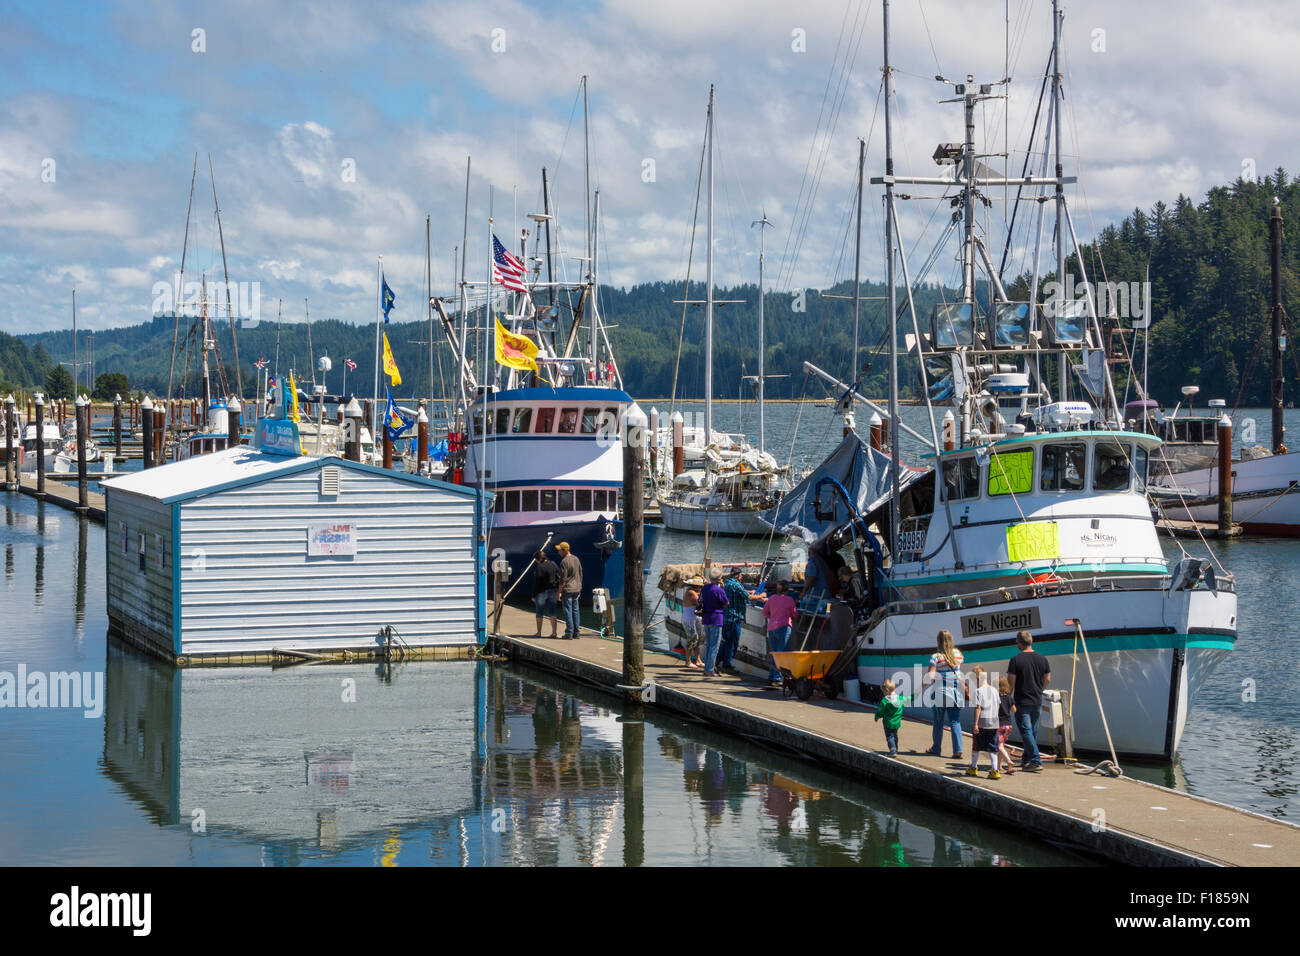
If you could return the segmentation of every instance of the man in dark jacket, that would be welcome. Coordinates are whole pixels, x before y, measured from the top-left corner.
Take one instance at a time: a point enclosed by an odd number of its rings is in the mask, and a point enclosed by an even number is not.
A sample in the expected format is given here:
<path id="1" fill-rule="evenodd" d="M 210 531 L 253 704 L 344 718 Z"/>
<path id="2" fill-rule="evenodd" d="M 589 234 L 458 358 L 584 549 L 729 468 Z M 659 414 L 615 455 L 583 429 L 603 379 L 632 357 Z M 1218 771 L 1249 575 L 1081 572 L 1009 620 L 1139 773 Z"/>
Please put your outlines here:
<path id="1" fill-rule="evenodd" d="M 560 581 L 559 590 L 566 623 L 565 639 L 577 639 L 579 635 L 580 609 L 580 598 L 582 587 L 582 568 L 580 560 L 570 553 L 570 546 L 566 541 L 557 545 L 557 550 L 561 557 L 560 566 Z"/>
<path id="2" fill-rule="evenodd" d="M 551 627 L 550 638 L 557 638 L 557 606 L 560 571 L 559 567 L 547 557 L 544 551 L 538 550 L 534 556 L 533 594 L 536 611 L 536 637 L 541 638 L 543 619 L 549 616 Z"/>

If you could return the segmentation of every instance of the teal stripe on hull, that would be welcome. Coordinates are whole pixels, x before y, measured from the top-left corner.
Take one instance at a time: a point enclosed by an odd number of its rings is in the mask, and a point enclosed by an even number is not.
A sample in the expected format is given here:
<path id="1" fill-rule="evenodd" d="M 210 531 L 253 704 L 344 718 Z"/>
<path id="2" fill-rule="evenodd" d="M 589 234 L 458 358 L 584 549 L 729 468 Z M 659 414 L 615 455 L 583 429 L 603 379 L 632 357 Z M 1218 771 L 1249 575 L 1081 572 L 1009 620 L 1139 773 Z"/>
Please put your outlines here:
<path id="1" fill-rule="evenodd" d="M 1090 647 L 1093 652 L 1175 649 L 1210 649 L 1232 651 L 1235 641 L 1231 638 L 1214 635 L 1160 634 L 1135 634 L 1110 637 L 1096 637 L 1091 639 Z M 858 667 L 881 666 L 883 660 L 893 667 L 928 666 L 933 650 L 927 649 L 922 652 L 890 651 L 873 654 L 858 654 Z M 1014 637 L 1010 637 L 1005 643 L 990 647 L 962 651 L 965 665 L 1005 660 L 1018 652 Z M 1074 653 L 1075 641 L 1071 638 L 1035 641 L 1033 649 L 1047 657 Z"/>

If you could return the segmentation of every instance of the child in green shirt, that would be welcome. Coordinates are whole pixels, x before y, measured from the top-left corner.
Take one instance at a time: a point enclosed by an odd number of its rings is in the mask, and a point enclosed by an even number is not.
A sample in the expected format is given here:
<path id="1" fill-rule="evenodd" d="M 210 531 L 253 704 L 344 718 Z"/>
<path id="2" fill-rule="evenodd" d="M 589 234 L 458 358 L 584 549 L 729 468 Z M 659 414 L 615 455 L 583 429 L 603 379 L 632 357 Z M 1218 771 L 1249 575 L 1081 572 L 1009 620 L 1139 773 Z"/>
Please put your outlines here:
<path id="1" fill-rule="evenodd" d="M 894 682 L 887 680 L 881 685 L 885 695 L 876 707 L 875 720 L 884 722 L 884 731 L 890 757 L 896 757 L 898 748 L 898 732 L 901 725 L 904 707 L 913 699 L 909 696 L 899 698 Z"/>

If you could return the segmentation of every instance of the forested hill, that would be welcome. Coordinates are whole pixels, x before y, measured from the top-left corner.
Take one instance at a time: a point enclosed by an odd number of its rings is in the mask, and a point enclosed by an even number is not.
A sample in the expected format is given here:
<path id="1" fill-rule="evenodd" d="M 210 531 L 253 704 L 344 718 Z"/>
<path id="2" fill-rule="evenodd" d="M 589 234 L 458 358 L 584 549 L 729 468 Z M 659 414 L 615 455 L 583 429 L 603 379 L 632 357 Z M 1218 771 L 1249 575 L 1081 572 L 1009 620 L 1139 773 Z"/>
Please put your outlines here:
<path id="1" fill-rule="evenodd" d="M 1199 384 L 1202 398 L 1224 397 L 1232 406 L 1242 388 L 1241 405 L 1267 404 L 1269 279 L 1268 222 L 1274 195 L 1297 240 L 1283 243 L 1283 302 L 1296 298 L 1300 263 L 1300 188 L 1281 170 L 1262 180 L 1216 187 L 1198 204 L 1185 196 L 1130 214 L 1122 223 L 1106 227 L 1099 236 L 1100 257 L 1090 246 L 1086 260 L 1089 278 L 1140 283 L 1150 262 L 1154 319 L 1150 359 L 1150 390 L 1162 402 L 1173 403 L 1183 384 Z M 622 289 L 602 287 L 600 305 L 630 393 L 641 398 L 670 395 L 679 342 L 682 338 L 678 396 L 692 398 L 703 395 L 703 309 L 688 305 L 683 328 L 683 306 L 673 300 L 703 298 L 703 286 L 695 282 L 687 296 L 681 283 L 658 282 Z M 799 398 L 803 391 L 805 359 L 847 379 L 853 331 L 851 302 L 809 289 L 801 298 L 786 292 L 767 292 L 767 374 L 790 376 L 770 382 L 769 395 Z M 170 315 L 142 325 L 99 331 L 94 334 L 95 371 L 125 373 L 133 389 L 166 391 L 173 330 Z M 721 399 L 741 394 L 741 376 L 757 371 L 757 288 L 718 289 L 716 298 L 743 301 L 716 309 L 714 394 Z M 333 321 L 314 321 L 311 330 L 314 353 L 331 355 L 330 391 L 341 389 L 343 360 L 351 357 L 359 367 L 348 375 L 348 390 L 364 395 L 373 387 L 374 327 Z M 51 364 L 72 358 L 71 332 L 63 331 L 17 337 L 0 334 L 0 385 L 13 388 L 39 385 Z M 402 394 L 428 394 L 427 323 L 393 321 L 388 333 L 403 377 Z M 876 353 L 883 341 L 883 302 L 868 298 L 861 309 L 860 364 L 872 363 L 862 382 L 865 391 L 879 396 L 886 390 L 886 362 Z M 264 320 L 255 328 L 241 328 L 237 336 L 246 392 L 252 391 L 254 361 L 275 358 L 277 334 L 275 322 Z M 307 325 L 285 323 L 279 333 L 280 368 L 308 368 Z M 933 288 L 920 291 L 915 304 L 924 324 L 939 291 Z M 219 322 L 217 338 L 226 365 L 233 361 L 229 330 Z M 1294 346 L 1286 357 L 1287 379 L 1300 380 Z M 901 378 L 903 395 L 916 394 L 915 373 L 909 368 Z M 864 283 L 864 296 L 883 296 L 883 286 Z M 444 371 L 450 377 L 452 367 L 445 345 L 439 347 Z M 1012 298 L 1027 297 L 1022 276 L 1012 288 Z M 847 296 L 847 283 L 826 292 Z M 184 370 L 184 356 L 178 359 L 177 378 Z M 808 394 L 826 394 L 819 386 Z"/>

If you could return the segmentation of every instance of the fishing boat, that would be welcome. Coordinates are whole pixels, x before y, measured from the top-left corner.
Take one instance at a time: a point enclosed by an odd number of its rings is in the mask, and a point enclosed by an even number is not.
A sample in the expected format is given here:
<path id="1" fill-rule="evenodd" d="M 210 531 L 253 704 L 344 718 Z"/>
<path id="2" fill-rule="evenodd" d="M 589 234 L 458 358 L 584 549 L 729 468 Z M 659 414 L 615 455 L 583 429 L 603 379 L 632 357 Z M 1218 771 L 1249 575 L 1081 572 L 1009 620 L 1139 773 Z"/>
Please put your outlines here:
<path id="1" fill-rule="evenodd" d="M 1272 271 L 1272 367 L 1271 388 L 1272 448 L 1243 444 L 1232 461 L 1230 489 L 1233 521 L 1249 534 L 1300 538 L 1300 453 L 1288 452 L 1285 441 L 1282 357 L 1286 339 L 1282 331 L 1281 273 L 1282 220 L 1280 204 L 1275 197 L 1270 222 L 1270 236 Z M 1151 421 L 1152 430 L 1169 436 L 1167 455 L 1162 456 L 1163 473 L 1152 478 L 1152 493 L 1166 517 L 1214 524 L 1219 518 L 1219 441 L 1227 426 L 1227 441 L 1234 430 L 1223 400 L 1211 400 L 1209 415 L 1176 414 Z M 1189 400 L 1198 392 L 1193 384 L 1181 390 Z"/>
<path id="2" fill-rule="evenodd" d="M 584 605 L 598 588 L 614 603 L 623 595 L 623 494 L 623 463 L 624 421 L 637 404 L 621 385 L 621 375 L 600 315 L 598 289 L 600 191 L 586 192 L 592 211 L 588 219 L 586 273 L 578 283 L 556 281 L 552 264 L 550 186 L 543 171 L 543 211 L 529 216 L 535 224 L 533 269 L 527 269 L 527 230 L 521 237 L 517 256 L 491 234 L 485 282 L 467 282 L 462 258 L 459 323 L 452 322 L 440 299 L 430 297 L 460 372 L 459 420 L 447 434 L 446 474 L 454 481 L 495 493 L 483 535 L 496 595 L 530 597 L 533 553 L 566 542 L 582 564 Z M 644 527 L 645 561 L 651 560 L 660 529 L 650 524 Z M 469 293 L 478 287 L 484 300 L 471 325 Z M 495 308 L 495 291 L 507 294 L 506 309 Z M 561 313 L 571 293 L 578 299 L 570 314 Z M 586 77 L 582 81 L 586 128 Z M 546 255 L 539 247 L 545 233 Z"/>
<path id="3" fill-rule="evenodd" d="M 713 313 L 715 304 L 713 274 L 713 209 L 714 89 L 710 87 L 706 129 L 707 198 L 706 233 L 706 297 L 704 301 L 705 349 L 705 405 L 703 426 L 698 441 L 704 445 L 699 468 L 678 471 L 679 455 L 672 455 L 673 475 L 662 482 L 658 495 L 661 516 L 664 526 L 675 531 L 728 536 L 766 536 L 772 532 L 759 516 L 774 505 L 789 486 L 787 469 L 765 450 L 761 437 L 758 449 L 713 430 Z M 759 372 L 757 378 L 760 427 L 762 437 L 764 407 L 764 334 L 762 269 L 765 251 L 760 251 L 759 311 Z M 668 438 L 674 444 L 685 435 L 676 412 Z M 760 244 L 766 226 L 771 225 L 765 215 L 756 224 L 760 226 Z"/>
<path id="4" fill-rule="evenodd" d="M 892 171 L 888 2 L 884 7 L 886 174 L 871 181 L 885 188 L 887 316 L 899 316 L 895 270 L 901 264 L 912 331 L 904 340 L 919 369 L 929 422 L 921 468 L 904 465 L 900 455 L 897 326 L 891 326 L 889 407 L 881 410 L 839 382 L 849 396 L 891 422 L 886 449 L 871 448 L 851 434 L 825 463 L 787 495 L 769 519 L 777 531 L 801 536 L 818 584 L 803 587 L 802 615 L 791 648 L 837 650 L 837 674 L 857 680 L 863 700 L 877 701 L 886 678 L 916 697 L 908 712 L 928 719 L 932 702 L 921 687 L 940 629 L 951 631 L 967 665 L 982 664 L 995 680 L 1017 650 L 1016 634 L 1027 629 L 1052 667 L 1054 688 L 1068 689 L 1076 748 L 1168 761 L 1178 749 L 1193 697 L 1234 646 L 1237 630 L 1235 579 L 1214 559 L 1189 555 L 1166 561 L 1146 495 L 1147 464 L 1163 443 L 1157 436 L 1125 425 L 1106 366 L 1084 358 L 1104 342 L 1093 299 L 1067 300 L 1063 286 L 1040 304 L 1036 269 L 1029 301 L 1010 301 L 977 228 L 981 197 L 1003 187 L 1041 191 L 1039 230 L 1047 201 L 1056 204 L 1056 274 L 1064 276 L 1068 241 L 1079 251 L 1063 187 L 1076 180 L 1061 173 L 1060 10 L 1055 2 L 1048 129 L 1056 152 L 1056 173 L 1047 173 L 1048 145 L 1043 143 L 1041 175 L 1000 176 L 977 161 L 975 112 L 999 84 L 956 83 L 953 100 L 964 108 L 965 142 L 940 146 L 935 161 L 954 167 L 947 176 L 900 176 Z M 910 275 L 903 250 L 896 253 L 898 185 L 939 187 L 958 212 L 947 235 L 960 234 L 961 290 L 957 301 L 938 303 L 923 332 L 910 293 L 927 274 Z M 750 608 L 735 664 L 757 676 L 767 674 L 765 635 L 757 608 Z M 834 583 L 838 566 L 850 567 L 862 599 L 844 601 Z M 993 294 L 986 303 L 976 293 L 980 267 Z M 942 401 L 951 406 L 940 433 L 934 408 Z"/>

